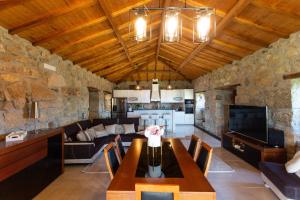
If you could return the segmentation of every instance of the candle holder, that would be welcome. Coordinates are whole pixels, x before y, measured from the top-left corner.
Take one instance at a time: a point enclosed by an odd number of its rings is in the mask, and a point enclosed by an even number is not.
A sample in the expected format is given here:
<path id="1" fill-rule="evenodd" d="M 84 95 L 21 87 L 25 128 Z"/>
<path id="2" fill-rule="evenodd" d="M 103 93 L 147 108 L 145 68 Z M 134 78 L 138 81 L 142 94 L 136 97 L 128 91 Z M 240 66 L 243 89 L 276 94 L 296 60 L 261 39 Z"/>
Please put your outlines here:
<path id="1" fill-rule="evenodd" d="M 37 102 L 33 102 L 32 105 L 32 116 L 34 119 L 34 133 L 38 134 L 36 133 L 40 132 L 37 130 L 37 121 L 39 117 L 39 111 L 38 102 L 36 101 Z"/>

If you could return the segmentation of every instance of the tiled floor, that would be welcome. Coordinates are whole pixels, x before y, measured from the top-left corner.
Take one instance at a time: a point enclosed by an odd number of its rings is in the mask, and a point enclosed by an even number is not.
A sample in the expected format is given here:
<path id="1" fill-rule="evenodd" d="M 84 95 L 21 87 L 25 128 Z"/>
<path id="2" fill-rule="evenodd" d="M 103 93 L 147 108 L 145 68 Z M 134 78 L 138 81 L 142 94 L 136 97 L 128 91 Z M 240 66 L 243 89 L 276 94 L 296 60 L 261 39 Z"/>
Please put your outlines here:
<path id="1" fill-rule="evenodd" d="M 208 177 L 209 181 L 216 191 L 217 193 L 217 200 L 277 200 L 277 198 L 269 189 L 265 188 L 262 180 L 260 177 L 259 171 L 242 160 L 220 147 L 221 146 L 219 141 L 197 129 L 192 126 L 178 126 L 175 133 L 166 137 L 178 137 L 182 138 L 190 135 L 194 133 L 198 135 L 204 141 L 213 147 L 214 147 L 214 152 L 236 171 L 233 173 L 209 173 Z M 82 173 L 81 170 L 86 166 L 82 165 L 77 165 L 73 166 L 65 166 L 65 173 L 58 178 L 49 186 L 38 195 L 35 199 L 40 200 L 52 199 L 59 200 L 73 199 L 77 200 L 82 199 L 88 200 L 89 199 L 105 199 L 105 193 L 110 181 L 109 175 L 106 173 L 98 173 L 92 174 Z"/>

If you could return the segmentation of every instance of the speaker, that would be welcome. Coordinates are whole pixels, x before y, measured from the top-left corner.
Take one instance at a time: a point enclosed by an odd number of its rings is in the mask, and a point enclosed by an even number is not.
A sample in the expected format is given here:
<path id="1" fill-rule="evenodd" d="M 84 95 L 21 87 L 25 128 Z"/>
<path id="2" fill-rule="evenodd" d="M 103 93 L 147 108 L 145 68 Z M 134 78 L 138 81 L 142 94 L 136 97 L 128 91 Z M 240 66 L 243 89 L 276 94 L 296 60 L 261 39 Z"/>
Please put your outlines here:
<path id="1" fill-rule="evenodd" d="M 276 147 L 283 148 L 284 146 L 284 131 L 272 128 L 268 128 L 268 145 L 273 146 L 271 147 Z"/>

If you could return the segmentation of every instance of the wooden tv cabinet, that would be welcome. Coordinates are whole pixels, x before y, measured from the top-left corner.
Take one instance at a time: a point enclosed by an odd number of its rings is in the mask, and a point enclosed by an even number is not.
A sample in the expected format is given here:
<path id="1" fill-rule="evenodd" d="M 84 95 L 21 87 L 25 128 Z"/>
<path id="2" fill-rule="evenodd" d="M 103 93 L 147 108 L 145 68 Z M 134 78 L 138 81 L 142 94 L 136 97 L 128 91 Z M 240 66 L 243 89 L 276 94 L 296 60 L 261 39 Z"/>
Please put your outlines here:
<path id="1" fill-rule="evenodd" d="M 0 141 L 0 199 L 13 200 L 31 199 L 35 196 L 54 180 L 64 171 L 64 159 L 63 146 L 64 142 L 63 133 L 63 129 L 60 128 L 56 129 L 52 129 L 40 131 L 37 134 L 29 132 L 23 141 L 15 142 L 10 142 Z"/>
<path id="2" fill-rule="evenodd" d="M 267 145 L 240 135 L 236 133 L 232 132 L 227 132 L 229 133 L 224 133 L 222 136 L 222 147 L 226 149 L 255 167 L 258 168 L 259 164 L 259 162 L 264 161 L 274 162 L 281 163 L 285 163 L 286 161 L 286 150 L 283 148 L 279 148 L 271 147 Z"/>

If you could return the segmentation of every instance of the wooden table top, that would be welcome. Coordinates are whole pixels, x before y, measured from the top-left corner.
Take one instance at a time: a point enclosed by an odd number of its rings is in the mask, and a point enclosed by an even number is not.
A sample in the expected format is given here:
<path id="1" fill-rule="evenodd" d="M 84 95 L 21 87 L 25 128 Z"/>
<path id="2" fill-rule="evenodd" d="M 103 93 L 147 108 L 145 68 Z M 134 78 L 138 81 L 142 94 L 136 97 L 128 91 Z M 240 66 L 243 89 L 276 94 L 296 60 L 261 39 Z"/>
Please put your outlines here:
<path id="1" fill-rule="evenodd" d="M 135 139 L 132 143 L 123 160 L 120 166 L 107 190 L 107 199 L 114 199 L 112 194 L 118 191 L 123 193 L 121 196 L 125 197 L 126 192 L 135 192 L 135 183 L 148 183 L 171 184 L 178 184 L 180 188 L 180 193 L 184 192 L 191 193 L 201 193 L 205 194 L 208 198 L 205 199 L 215 199 L 215 192 L 214 190 L 208 181 L 187 151 L 179 139 L 166 139 L 166 141 L 170 142 L 173 148 L 174 153 L 178 162 L 184 177 L 185 178 L 145 178 L 135 177 L 141 151 L 144 139 Z M 189 199 L 187 198 L 180 198 L 183 199 Z"/>

